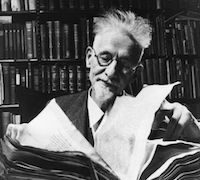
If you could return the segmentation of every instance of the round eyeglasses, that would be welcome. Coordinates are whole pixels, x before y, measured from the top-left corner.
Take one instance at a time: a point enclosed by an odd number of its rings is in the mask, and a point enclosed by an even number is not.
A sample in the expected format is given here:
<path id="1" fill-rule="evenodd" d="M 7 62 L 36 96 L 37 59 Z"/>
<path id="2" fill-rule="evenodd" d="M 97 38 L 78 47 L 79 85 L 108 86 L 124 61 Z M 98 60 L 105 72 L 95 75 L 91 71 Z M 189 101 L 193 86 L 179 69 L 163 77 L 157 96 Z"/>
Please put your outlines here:
<path id="1" fill-rule="evenodd" d="M 108 53 L 108 52 L 100 54 L 97 55 L 94 49 L 92 48 L 94 47 L 89 47 L 93 50 L 94 54 L 94 55 L 97 59 L 99 65 L 105 67 L 110 65 L 114 60 L 118 62 L 120 66 L 119 65 L 121 72 L 123 72 L 125 74 L 131 74 L 135 73 L 136 69 L 141 65 L 141 61 L 142 53 L 141 54 L 138 62 L 139 62 L 138 64 L 133 67 L 133 65 L 126 59 L 121 58 L 119 59 L 113 58 L 112 54 Z"/>

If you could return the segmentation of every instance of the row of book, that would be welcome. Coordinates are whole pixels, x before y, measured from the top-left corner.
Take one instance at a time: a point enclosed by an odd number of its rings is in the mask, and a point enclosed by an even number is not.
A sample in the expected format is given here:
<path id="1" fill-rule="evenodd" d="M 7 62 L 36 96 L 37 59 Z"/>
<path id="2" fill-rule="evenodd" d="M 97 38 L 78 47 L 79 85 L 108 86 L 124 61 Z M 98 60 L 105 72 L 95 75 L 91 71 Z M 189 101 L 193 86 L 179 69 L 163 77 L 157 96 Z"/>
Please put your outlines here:
<path id="1" fill-rule="evenodd" d="M 27 59 L 36 58 L 37 56 L 36 29 L 36 21 L 28 21 L 23 24 L 16 23 L 6 24 L 0 24 L 0 47 L 1 45 L 0 54 L 0 59 L 22 59 L 29 58 Z"/>
<path id="2" fill-rule="evenodd" d="M 36 10 L 36 1 L 38 0 L 1 0 L 0 6 L 0 10 L 4 12 L 5 11 L 31 11 Z"/>
<path id="3" fill-rule="evenodd" d="M 45 10 L 86 10 L 103 9 L 113 7 L 123 8 L 130 9 L 145 10 L 152 10 L 174 8 L 174 7 L 179 9 L 186 8 L 190 7 L 189 8 L 194 10 L 200 8 L 200 0 L 175 0 L 177 1 L 171 0 L 58 0 L 60 1 L 54 0 L 40 0 L 40 9 Z"/>
<path id="4" fill-rule="evenodd" d="M 200 19 L 191 18 L 183 16 L 180 16 L 176 18 L 176 20 L 172 23 L 170 23 L 166 29 L 167 43 L 167 54 L 170 55 L 200 55 L 199 46 L 200 48 L 200 33 L 199 35 L 200 29 Z"/>
<path id="5" fill-rule="evenodd" d="M 180 9 L 184 9 L 193 10 L 199 12 L 200 6 L 200 0 L 164 0 L 165 2 L 165 8 L 168 9 L 172 10 L 176 10 L 176 11 Z"/>
<path id="6" fill-rule="evenodd" d="M 80 65 L 68 65 L 64 64 L 48 65 L 31 65 L 31 63 L 25 66 L 18 67 L 13 65 L 9 63 L 2 63 L 3 79 L 3 86 L 4 88 L 1 95 L 3 98 L 2 104 L 17 104 L 17 99 L 15 91 L 15 85 L 19 85 L 38 91 L 45 93 L 49 93 L 58 91 L 62 90 L 68 93 L 74 93 L 82 91 L 88 88 L 90 84 L 88 76 L 88 72 L 86 68 Z"/>
<path id="7" fill-rule="evenodd" d="M 146 16 L 150 21 L 152 25 L 153 30 L 152 33 L 152 38 L 151 45 L 146 50 L 145 54 L 149 56 L 153 55 L 160 56 L 165 56 L 166 54 L 166 47 L 163 45 L 166 44 L 165 24 L 165 15 L 163 14 L 147 14 Z"/>
<path id="8" fill-rule="evenodd" d="M 200 98 L 200 59 L 193 59 L 195 60 L 187 59 L 173 58 L 169 59 L 161 58 L 155 58 L 153 59 L 145 59 L 144 64 L 144 70 L 139 80 L 138 85 L 139 87 L 139 83 L 140 81 L 140 86 L 143 84 L 167 84 L 179 81 L 181 84 L 176 86 L 170 95 L 169 98 L 174 99 L 193 99 Z"/>
<path id="9" fill-rule="evenodd" d="M 12 123 L 13 124 L 20 124 L 21 120 L 21 116 L 18 114 L 16 114 L 12 112 L 6 111 L 4 111 L 0 113 L 0 120 L 1 124 L 0 122 L 1 132 L 1 138 L 6 132 L 6 131 L 8 124 Z"/>
<path id="10" fill-rule="evenodd" d="M 27 59 L 37 58 L 41 57 L 43 60 L 76 59 L 83 59 L 85 56 L 85 51 L 87 46 L 91 45 L 92 39 L 92 26 L 93 22 L 97 17 L 92 18 L 94 19 L 84 18 L 80 18 L 80 20 L 73 22 L 65 22 L 58 20 L 48 20 L 39 24 L 39 37 L 40 42 L 38 42 L 37 34 L 38 32 L 37 25 L 37 21 L 27 21 L 21 24 L 17 23 L 12 23 L 0 24 L 0 44 L 2 48 L 0 50 L 0 59 Z M 147 14 L 147 17 L 151 19 L 153 24 L 154 24 L 153 39 L 151 46 L 147 50 L 146 54 L 151 55 L 155 55 L 164 56 L 166 53 L 165 46 L 162 45 L 165 44 L 165 34 L 164 15 L 151 15 Z"/>
<path id="11" fill-rule="evenodd" d="M 95 20 L 99 18 L 97 17 L 92 18 L 94 19 L 82 18 L 77 22 L 72 23 L 59 21 L 60 20 L 51 21 L 47 21 L 44 23 L 40 24 L 41 54 L 41 58 L 49 60 L 58 59 L 66 59 L 70 58 L 75 59 L 83 59 L 85 56 L 85 51 L 87 46 L 91 45 L 92 39 L 92 27 L 93 21 L 97 21 Z M 157 15 L 156 13 L 152 15 L 148 14 L 146 15 L 154 25 L 153 35 L 153 39 L 150 47 L 145 51 L 148 56 L 154 55 L 161 56 L 166 56 L 166 50 L 164 45 L 165 43 L 165 26 L 164 22 L 165 16 L 161 14 Z"/>
<path id="12" fill-rule="evenodd" d="M 39 1 L 39 9 L 42 10 L 47 10 L 51 11 L 58 10 L 89 10 L 102 9 L 114 7 L 130 9 L 138 9 L 138 10 L 142 9 L 153 10 L 169 8 L 179 9 L 184 8 L 188 8 L 194 10 L 198 10 L 200 7 L 200 0 L 176 0 L 178 1 L 170 0 L 1 0 L 1 4 L 0 10 L 3 11 L 30 11 L 34 10 L 34 12 L 37 8 L 37 1 Z"/>
<path id="13" fill-rule="evenodd" d="M 87 10 L 102 9 L 114 7 L 124 8 L 131 9 L 161 9 L 163 6 L 162 0 L 58 0 L 40 0 L 40 9 L 43 10 L 51 10 L 49 11 L 56 10 Z"/>
<path id="14" fill-rule="evenodd" d="M 48 60 L 57 59 L 67 59 L 71 58 L 76 59 L 81 59 L 85 57 L 85 53 L 86 47 L 90 45 L 91 44 L 92 34 L 92 20 L 86 18 L 82 18 L 77 22 L 71 23 L 63 22 L 58 20 L 52 21 L 47 21 L 44 23 L 40 24 L 41 54 L 41 58 L 44 59 L 50 59 Z"/>

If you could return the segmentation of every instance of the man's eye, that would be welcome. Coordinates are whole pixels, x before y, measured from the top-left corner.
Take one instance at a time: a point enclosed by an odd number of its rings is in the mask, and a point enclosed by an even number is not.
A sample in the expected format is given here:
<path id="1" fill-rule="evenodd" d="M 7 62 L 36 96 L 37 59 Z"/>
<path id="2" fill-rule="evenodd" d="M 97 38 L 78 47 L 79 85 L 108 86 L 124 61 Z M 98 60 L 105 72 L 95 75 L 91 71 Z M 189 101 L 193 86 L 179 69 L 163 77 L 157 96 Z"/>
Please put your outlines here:
<path id="1" fill-rule="evenodd" d="M 107 62 L 111 60 L 112 59 L 112 55 L 108 54 L 102 54 L 99 56 L 102 61 Z"/>

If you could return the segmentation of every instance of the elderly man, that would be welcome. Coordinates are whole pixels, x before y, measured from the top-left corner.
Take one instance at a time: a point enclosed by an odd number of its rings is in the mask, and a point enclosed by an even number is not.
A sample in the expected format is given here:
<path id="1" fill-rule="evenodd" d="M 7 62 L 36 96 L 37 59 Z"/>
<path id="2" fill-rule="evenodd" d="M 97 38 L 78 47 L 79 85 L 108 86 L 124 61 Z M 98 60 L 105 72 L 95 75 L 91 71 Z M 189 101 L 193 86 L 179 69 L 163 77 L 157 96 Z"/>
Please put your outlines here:
<path id="1" fill-rule="evenodd" d="M 92 47 L 88 47 L 86 51 L 86 65 L 90 70 L 90 74 L 91 88 L 87 91 L 76 94 L 68 95 L 56 98 L 57 103 L 66 114 L 80 132 L 88 139 L 91 144 L 95 143 L 93 138 L 96 130 L 107 118 L 105 113 L 108 108 L 112 108 L 112 104 L 117 96 L 123 96 L 127 94 L 123 91 L 126 87 L 142 70 L 141 59 L 145 48 L 149 46 L 151 39 L 151 30 L 148 20 L 138 17 L 132 12 L 125 12 L 117 10 L 107 11 L 101 18 L 98 18 L 94 25 L 94 33 L 95 35 L 93 45 Z M 200 142 L 200 131 L 197 120 L 193 116 L 186 107 L 178 103 L 170 103 L 165 100 L 156 114 L 155 122 L 156 121 L 161 124 L 166 114 L 168 116 L 169 120 L 166 132 L 163 136 L 164 140 L 175 140 L 180 138 L 180 137 L 193 142 Z M 9 125 L 6 133 L 12 137 L 17 137 L 26 125 L 24 124 L 19 127 L 14 125 Z"/>

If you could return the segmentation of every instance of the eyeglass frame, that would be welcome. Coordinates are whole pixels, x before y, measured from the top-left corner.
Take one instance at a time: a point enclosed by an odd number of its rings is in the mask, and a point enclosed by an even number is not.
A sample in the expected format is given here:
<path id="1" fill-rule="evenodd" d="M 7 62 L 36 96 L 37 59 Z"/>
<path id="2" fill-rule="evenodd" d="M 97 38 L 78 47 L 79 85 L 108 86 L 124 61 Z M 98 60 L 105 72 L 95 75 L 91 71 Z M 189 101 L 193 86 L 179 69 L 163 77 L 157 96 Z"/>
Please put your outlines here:
<path id="1" fill-rule="evenodd" d="M 144 49 L 142 49 L 138 62 L 136 65 L 137 66 L 132 67 L 131 63 L 127 60 L 123 59 L 125 61 L 129 63 L 130 65 L 130 69 L 126 72 L 122 70 L 123 73 L 126 74 L 130 73 L 131 71 L 131 74 L 134 74 L 136 70 L 139 66 L 142 66 L 141 61 L 144 51 Z M 99 66 L 104 67 L 106 67 L 110 65 L 114 60 L 117 61 L 117 59 L 115 58 L 110 59 L 108 62 L 108 64 L 101 64 L 99 58 L 102 58 L 98 55 L 97 54 L 95 50 L 92 46 L 89 46 L 90 49 L 91 47 L 92 51 L 93 49 L 94 55 L 97 59 L 97 61 L 99 65 Z"/>

